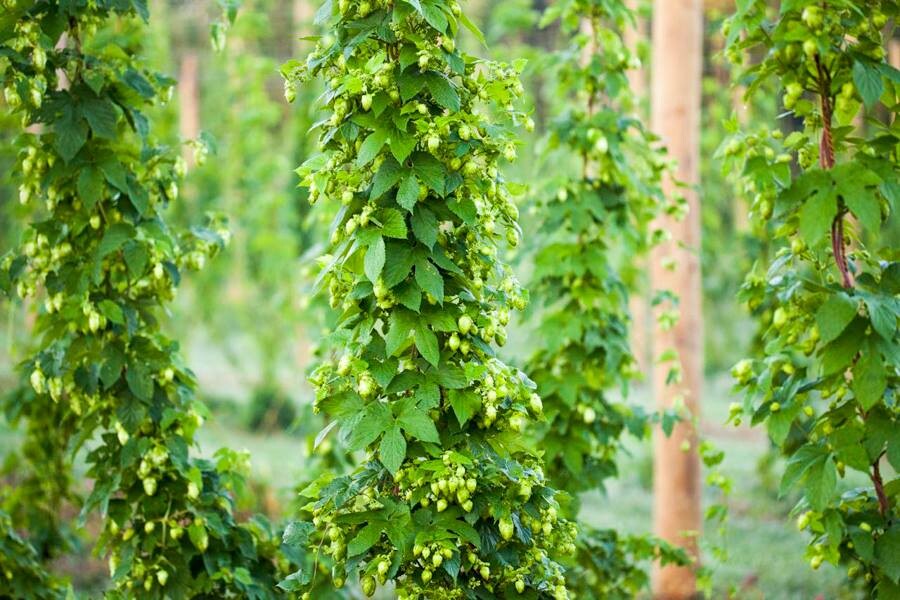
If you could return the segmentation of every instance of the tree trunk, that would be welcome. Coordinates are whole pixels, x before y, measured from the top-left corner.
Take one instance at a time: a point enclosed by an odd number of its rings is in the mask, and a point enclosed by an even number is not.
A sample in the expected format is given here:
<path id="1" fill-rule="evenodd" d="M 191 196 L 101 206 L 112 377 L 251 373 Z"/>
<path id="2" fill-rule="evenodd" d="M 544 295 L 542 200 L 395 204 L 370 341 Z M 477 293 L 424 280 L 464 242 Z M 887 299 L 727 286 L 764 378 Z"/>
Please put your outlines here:
<path id="1" fill-rule="evenodd" d="M 651 254 L 651 280 L 653 288 L 670 290 L 680 298 L 678 307 L 662 304 L 659 309 L 678 310 L 680 317 L 672 329 L 655 332 L 652 351 L 657 361 L 666 352 L 674 350 L 680 362 L 680 376 L 668 384 L 670 369 L 677 368 L 676 361 L 660 362 L 654 366 L 653 384 L 658 409 L 665 410 L 683 402 L 689 413 L 668 438 L 658 431 L 654 440 L 654 528 L 657 535 L 688 550 L 694 557 L 698 557 L 697 536 L 701 527 L 701 476 L 696 425 L 699 415 L 703 369 L 700 251 L 701 214 L 696 186 L 699 182 L 699 160 L 703 19 L 701 0 L 654 0 L 651 93 L 652 126 L 678 164 L 675 178 L 689 186 L 681 191 L 670 179 L 664 183 L 668 198 L 683 192 L 690 210 L 684 220 L 662 217 L 658 224 L 671 233 L 671 239 L 656 247 Z M 657 598 L 678 600 L 695 596 L 696 582 L 694 569 L 668 566 L 654 570 L 654 593 Z"/>

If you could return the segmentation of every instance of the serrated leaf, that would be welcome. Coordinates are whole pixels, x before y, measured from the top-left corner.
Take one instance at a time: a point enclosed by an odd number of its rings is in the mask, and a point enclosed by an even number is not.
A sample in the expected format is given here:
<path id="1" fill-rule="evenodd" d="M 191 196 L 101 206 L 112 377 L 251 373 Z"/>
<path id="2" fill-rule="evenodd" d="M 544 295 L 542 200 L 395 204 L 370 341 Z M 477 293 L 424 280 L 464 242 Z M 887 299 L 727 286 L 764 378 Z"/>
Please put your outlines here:
<path id="1" fill-rule="evenodd" d="M 857 400 L 864 410 L 869 410 L 882 399 L 887 385 L 887 377 L 880 353 L 874 344 L 870 343 L 865 345 L 864 349 L 853 368 L 853 379 L 851 387 Z"/>
<path id="2" fill-rule="evenodd" d="M 393 356 L 403 345 L 409 337 L 415 325 L 413 320 L 403 311 L 394 311 L 391 317 L 391 323 L 385 337 L 385 353 L 389 356 Z"/>
<path id="3" fill-rule="evenodd" d="M 137 363 L 130 363 L 126 372 L 126 380 L 129 388 L 133 395 L 142 401 L 151 401 L 153 394 L 154 384 L 151 374 L 145 365 Z"/>
<path id="4" fill-rule="evenodd" d="M 460 111 L 460 99 L 458 94 L 451 81 L 443 75 L 438 73 L 430 72 L 427 77 L 426 84 L 430 92 L 438 104 L 454 113 Z"/>
<path id="5" fill-rule="evenodd" d="M 96 136 L 108 139 L 115 139 L 117 135 L 117 130 L 116 125 L 118 118 L 115 106 L 112 102 L 104 99 L 91 99 L 84 102 L 81 106 L 81 110 L 91 129 Z"/>
<path id="6" fill-rule="evenodd" d="M 408 232 L 404 216 L 399 210 L 389 208 L 382 211 L 380 215 L 381 227 L 381 232 L 383 236 L 398 239 L 406 239 Z"/>
<path id="7" fill-rule="evenodd" d="M 413 170 L 417 177 L 421 181 L 429 188 L 438 194 L 443 196 L 445 192 L 445 172 L 444 167 L 439 161 L 429 154 L 420 152 L 415 155 L 413 160 L 414 164 Z"/>
<path id="8" fill-rule="evenodd" d="M 399 131 L 395 131 L 391 136 L 388 142 L 392 154 L 398 162 L 402 164 L 409 156 L 416 146 L 417 140 L 414 136 L 409 135 Z"/>
<path id="9" fill-rule="evenodd" d="M 77 182 L 77 190 L 79 197 L 87 210 L 91 211 L 98 201 L 102 199 L 105 184 L 104 177 L 100 170 L 93 166 L 87 166 L 80 170 Z"/>
<path id="10" fill-rule="evenodd" d="M 878 100 L 881 96 L 883 91 L 883 81 L 881 72 L 877 67 L 860 61 L 856 61 L 853 66 L 852 70 L 853 80 L 855 85 L 867 108 L 871 108 Z"/>
<path id="11" fill-rule="evenodd" d="M 898 313 L 891 309 L 887 302 L 897 303 L 895 300 L 883 300 L 879 297 L 867 296 L 865 300 L 870 319 L 873 327 L 885 340 L 891 341 L 896 333 Z"/>
<path id="12" fill-rule="evenodd" d="M 315 527 L 312 523 L 303 521 L 292 521 L 286 528 L 282 537 L 282 543 L 288 546 L 298 547 L 302 547 L 306 545 L 312 532 L 315 531 Z"/>
<path id="13" fill-rule="evenodd" d="M 389 243 L 386 244 L 387 252 L 387 258 L 383 273 L 383 281 L 388 288 L 392 288 L 407 278 L 412 269 L 413 263 L 413 253 L 411 248 L 405 244 Z"/>
<path id="14" fill-rule="evenodd" d="M 448 396 L 451 406 L 458 421 L 461 427 L 477 412 L 480 410 L 482 402 L 480 395 L 470 391 L 450 390 Z"/>
<path id="15" fill-rule="evenodd" d="M 427 325 L 423 323 L 419 323 L 416 328 L 414 338 L 416 346 L 420 353 L 428 362 L 434 366 L 438 365 L 440 361 L 440 354 L 438 341 L 436 336 Z"/>
<path id="16" fill-rule="evenodd" d="M 127 223 L 121 222 L 113 225 L 105 232 L 98 247 L 98 253 L 101 258 L 121 248 L 126 242 L 134 237 L 135 233 L 134 227 Z"/>
<path id="17" fill-rule="evenodd" d="M 85 122 L 72 116 L 69 116 L 58 120 L 54 126 L 55 137 L 54 142 L 54 146 L 62 158 L 67 163 L 76 155 L 83 146 L 87 139 L 88 131 L 88 127 Z"/>
<path id="18" fill-rule="evenodd" d="M 376 440 L 389 426 L 391 422 L 391 414 L 389 409 L 383 404 L 379 402 L 371 402 L 360 415 L 358 422 L 353 423 L 353 427 L 347 442 L 348 449 L 352 451 L 359 450 L 364 448 Z"/>
<path id="19" fill-rule="evenodd" d="M 837 470 L 833 458 L 829 455 L 812 463 L 806 475 L 805 487 L 807 499 L 814 510 L 823 510 L 828 504 L 836 488 L 837 482 Z"/>
<path id="20" fill-rule="evenodd" d="M 434 423 L 425 411 L 415 407 L 410 407 L 399 416 L 398 421 L 405 432 L 416 439 L 427 442 L 436 443 L 440 443 L 440 438 Z"/>
<path id="21" fill-rule="evenodd" d="M 415 285 L 408 283 L 395 290 L 395 295 L 400 304 L 409 309 L 418 312 L 421 306 L 422 294 L 420 289 Z"/>
<path id="22" fill-rule="evenodd" d="M 399 425 L 395 425 L 387 431 L 383 437 L 379 446 L 379 460 L 392 475 L 396 473 L 402 464 L 406 456 L 407 444 Z"/>
<path id="23" fill-rule="evenodd" d="M 397 202 L 400 206 L 408 211 L 412 211 L 418 199 L 419 189 L 419 183 L 414 174 L 411 174 L 405 178 L 398 189 L 397 198 Z"/>
<path id="24" fill-rule="evenodd" d="M 383 524 L 379 523 L 369 523 L 359 531 L 359 533 L 351 540 L 347 546 L 347 553 L 348 557 L 356 556 L 362 554 L 370 548 L 380 539 L 383 529 Z"/>
<path id="25" fill-rule="evenodd" d="M 800 209 L 799 214 L 799 233 L 808 246 L 815 247 L 821 242 L 828 231 L 837 213 L 837 200 L 833 189 L 829 187 L 822 190 L 808 199 Z"/>
<path id="26" fill-rule="evenodd" d="M 120 306 L 111 300 L 105 299 L 98 304 L 98 308 L 101 314 L 113 323 L 121 325 L 125 323 L 125 320 L 123 312 Z"/>
<path id="27" fill-rule="evenodd" d="M 417 206 L 413 214 L 411 220 L 411 224 L 415 237 L 430 249 L 433 247 L 437 239 L 438 231 L 438 225 L 437 220 L 433 212 L 424 206 Z"/>
<path id="28" fill-rule="evenodd" d="M 415 280 L 422 290 L 430 294 L 440 303 L 443 303 L 444 293 L 444 283 L 441 275 L 437 268 L 426 259 L 421 259 L 416 263 L 415 274 Z"/>
<path id="29" fill-rule="evenodd" d="M 881 224 L 881 213 L 880 202 L 874 193 L 864 189 L 860 189 L 853 194 L 844 196 L 844 200 L 847 206 L 854 215 L 858 218 L 864 229 L 876 234 L 880 230 Z"/>
<path id="30" fill-rule="evenodd" d="M 398 163 L 391 158 L 389 158 L 382 163 L 374 178 L 370 194 L 370 199 L 375 200 L 379 198 L 397 183 L 403 175 L 404 171 Z"/>
<path id="31" fill-rule="evenodd" d="M 376 157 L 387 140 L 387 132 L 382 129 L 378 129 L 370 134 L 361 145 L 357 157 L 356 163 L 357 167 L 362 167 L 369 164 Z"/>
<path id="32" fill-rule="evenodd" d="M 440 389 L 437 384 L 430 382 L 425 382 L 417 388 L 415 396 L 416 402 L 420 409 L 425 410 L 429 410 L 436 407 L 440 404 Z"/>
<path id="33" fill-rule="evenodd" d="M 827 300 L 822 304 L 816 313 L 816 320 L 819 330 L 822 343 L 827 344 L 839 336 L 853 319 L 857 312 L 857 302 L 845 293 L 838 292 L 829 296 Z"/>
<path id="34" fill-rule="evenodd" d="M 136 242 L 126 242 L 123 253 L 128 271 L 131 277 L 136 278 L 140 278 L 143 274 L 146 268 L 148 261 L 148 251 L 144 245 Z"/>
<path id="35" fill-rule="evenodd" d="M 364 258 L 364 270 L 367 277 L 374 283 L 377 281 L 385 265 L 386 256 L 385 243 L 383 237 L 378 236 L 373 243 L 369 245 Z"/>
<path id="36" fill-rule="evenodd" d="M 875 543 L 875 553 L 876 563 L 894 583 L 900 582 L 900 526 L 895 522 L 891 527 L 881 535 Z"/>

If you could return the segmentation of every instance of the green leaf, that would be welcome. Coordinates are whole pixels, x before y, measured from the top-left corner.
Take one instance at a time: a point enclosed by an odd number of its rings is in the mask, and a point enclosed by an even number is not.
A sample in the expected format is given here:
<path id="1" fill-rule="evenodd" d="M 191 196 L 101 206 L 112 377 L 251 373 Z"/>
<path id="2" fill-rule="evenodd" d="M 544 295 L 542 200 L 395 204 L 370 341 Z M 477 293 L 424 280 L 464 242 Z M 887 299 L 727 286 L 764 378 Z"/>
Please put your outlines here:
<path id="1" fill-rule="evenodd" d="M 433 212 L 424 206 L 418 206 L 415 210 L 411 220 L 411 224 L 415 237 L 430 249 L 433 247 L 437 239 L 438 231 L 438 225 L 437 220 Z"/>
<path id="2" fill-rule="evenodd" d="M 368 524 L 360 530 L 358 534 L 350 541 L 347 547 L 347 553 L 348 557 L 356 556 L 362 554 L 370 548 L 380 539 L 383 529 L 383 524 L 374 522 Z"/>
<path id="3" fill-rule="evenodd" d="M 870 193 L 865 190 L 861 190 L 856 193 L 851 195 L 845 195 L 844 200 L 850 210 L 859 220 L 862 224 L 863 228 L 873 233 L 879 233 L 881 225 L 881 213 L 880 202 L 874 193 Z"/>
<path id="4" fill-rule="evenodd" d="M 395 292 L 396 297 L 400 304 L 412 310 L 417 312 L 420 310 L 422 295 L 421 290 L 416 286 L 410 283 L 398 288 Z"/>
<path id="5" fill-rule="evenodd" d="M 832 188 L 826 188 L 809 198 L 799 210 L 799 233 L 809 247 L 816 247 L 823 239 L 824 235 L 828 232 L 837 212 L 837 199 Z"/>
<path id="6" fill-rule="evenodd" d="M 425 410 L 429 410 L 440 405 L 440 389 L 436 383 L 426 382 L 419 386 L 415 395 L 416 402 L 420 409 Z"/>
<path id="7" fill-rule="evenodd" d="M 88 131 L 88 126 L 82 119 L 76 119 L 70 113 L 70 115 L 57 121 L 54 127 L 55 136 L 54 145 L 56 149 L 65 162 L 68 163 L 78 152 L 83 146 L 87 139 Z"/>
<path id="8" fill-rule="evenodd" d="M 125 246 L 123 254 L 129 274 L 135 278 L 139 278 L 144 274 L 148 261 L 148 251 L 144 245 L 136 242 L 127 242 Z"/>
<path id="9" fill-rule="evenodd" d="M 98 307 L 101 313 L 111 322 L 121 325 L 125 323 L 125 320 L 123 312 L 120 306 L 111 300 L 105 299 L 98 304 Z"/>
<path id="10" fill-rule="evenodd" d="M 819 328 L 821 343 L 826 344 L 837 338 L 841 334 L 857 313 L 857 302 L 842 291 L 833 294 L 821 305 L 816 314 L 816 321 Z"/>
<path id="11" fill-rule="evenodd" d="M 419 179 L 429 188 L 440 195 L 444 195 L 445 183 L 445 173 L 444 166 L 430 154 L 419 152 L 413 158 L 414 165 L 413 170 Z"/>
<path id="12" fill-rule="evenodd" d="M 807 498 L 814 510 L 823 510 L 828 504 L 836 488 L 837 480 L 837 470 L 833 459 L 830 455 L 814 462 L 810 467 L 807 473 L 805 486 Z"/>
<path id="13" fill-rule="evenodd" d="M 871 108 L 878 100 L 881 96 L 883 91 L 883 81 L 881 72 L 877 67 L 860 61 L 856 61 L 852 69 L 853 81 L 861 96 L 867 108 Z"/>
<path id="14" fill-rule="evenodd" d="M 378 129 L 371 133 L 361 145 L 357 157 L 356 163 L 357 167 L 362 167 L 369 164 L 376 157 L 387 140 L 387 131 L 383 129 Z"/>
<path id="15" fill-rule="evenodd" d="M 373 180 L 373 184 L 370 193 L 370 199 L 375 200 L 379 198 L 397 183 L 403 175 L 404 171 L 398 163 L 391 158 L 385 160 L 381 165 Z"/>
<path id="16" fill-rule="evenodd" d="M 105 233 L 98 247 L 98 253 L 101 258 L 121 248 L 124 243 L 134 237 L 135 231 L 133 226 L 124 222 L 113 224 Z"/>
<path id="17" fill-rule="evenodd" d="M 138 363 L 129 363 L 126 373 L 126 380 L 129 388 L 134 395 L 139 399 L 145 401 L 151 401 L 153 394 L 154 384 L 151 374 L 146 366 Z"/>
<path id="18" fill-rule="evenodd" d="M 107 181 L 121 192 L 125 193 L 129 192 L 126 173 L 122 164 L 113 156 L 108 156 L 99 162 L 99 167 L 106 177 Z"/>
<path id="19" fill-rule="evenodd" d="M 889 304 L 896 304 L 896 300 L 883 300 L 882 298 L 873 296 L 866 296 L 865 300 L 871 323 L 874 329 L 887 341 L 891 341 L 896 333 L 898 313 L 893 310 Z"/>
<path id="20" fill-rule="evenodd" d="M 413 406 L 404 411 L 398 418 L 398 422 L 406 433 L 419 440 L 432 443 L 440 443 L 439 435 L 433 421 L 424 410 Z"/>
<path id="21" fill-rule="evenodd" d="M 364 270 L 367 277 L 374 283 L 377 281 L 384 267 L 386 258 L 385 243 L 383 238 L 379 235 L 372 244 L 370 244 L 365 255 L 364 262 Z"/>
<path id="22" fill-rule="evenodd" d="M 388 356 L 393 356 L 403 345 L 409 337 L 415 326 L 413 319 L 404 311 L 394 311 L 391 317 L 391 322 L 390 327 L 385 337 L 385 351 Z"/>
<path id="23" fill-rule="evenodd" d="M 358 414 L 357 419 L 351 419 L 352 429 L 347 442 L 348 449 L 352 451 L 363 449 L 377 439 L 391 424 L 392 418 L 389 408 L 380 402 L 370 402 L 362 413 Z"/>
<path id="24" fill-rule="evenodd" d="M 415 147 L 417 142 L 415 137 L 396 130 L 390 137 L 388 141 L 391 152 L 398 162 L 402 164 L 409 156 Z"/>
<path id="25" fill-rule="evenodd" d="M 419 323 L 416 328 L 414 337 L 416 346 L 420 353 L 428 362 L 434 366 L 438 365 L 440 361 L 440 355 L 437 337 L 425 323 Z"/>
<path id="26" fill-rule="evenodd" d="M 419 189 L 419 182 L 414 174 L 411 174 L 404 179 L 399 188 L 397 195 L 397 203 L 403 208 L 411 212 L 418 199 Z"/>
<path id="27" fill-rule="evenodd" d="M 383 272 L 383 280 L 386 286 L 392 288 L 404 280 L 409 275 L 413 265 L 413 253 L 411 248 L 405 244 L 391 243 L 386 244 L 388 258 Z"/>
<path id="28" fill-rule="evenodd" d="M 900 582 L 900 524 L 895 522 L 892 526 L 879 537 L 875 544 L 875 551 L 876 563 L 894 583 Z"/>
<path id="29" fill-rule="evenodd" d="M 108 139 L 115 139 L 117 136 L 117 125 L 118 115 L 115 106 L 112 102 L 104 99 L 91 99 L 84 102 L 81 107 L 82 112 L 90 127 L 96 136 Z"/>
<path id="30" fill-rule="evenodd" d="M 398 239 L 406 239 L 408 232 L 404 216 L 401 212 L 395 209 L 388 208 L 381 211 L 380 219 L 382 226 L 381 232 L 383 236 Z"/>
<path id="31" fill-rule="evenodd" d="M 125 363 L 125 357 L 120 351 L 113 346 L 107 346 L 103 352 L 103 357 L 104 361 L 100 371 L 100 379 L 106 390 L 118 381 Z"/>
<path id="32" fill-rule="evenodd" d="M 458 94 L 451 81 L 441 74 L 433 72 L 430 72 L 427 77 L 426 83 L 429 90 L 437 103 L 443 107 L 455 113 L 460 110 L 460 99 Z"/>
<path id="33" fill-rule="evenodd" d="M 452 408 L 461 427 L 477 412 L 480 410 L 482 402 L 480 395 L 470 391 L 454 390 L 449 390 L 447 393 Z"/>
<path id="34" fill-rule="evenodd" d="M 103 174 L 94 166 L 86 166 L 80 170 L 77 182 L 77 190 L 79 197 L 87 210 L 91 211 L 98 201 L 102 199 L 105 183 Z"/>
<path id="35" fill-rule="evenodd" d="M 460 22 L 468 29 L 479 42 L 482 46 L 486 46 L 486 40 L 483 33 L 480 30 L 468 17 L 464 11 L 460 13 L 459 18 Z"/>
<path id="36" fill-rule="evenodd" d="M 864 410 L 869 410 L 882 399 L 887 385 L 887 379 L 884 365 L 881 359 L 881 355 L 874 343 L 868 343 L 853 367 L 853 379 L 851 387 L 857 400 Z"/>
<path id="37" fill-rule="evenodd" d="M 391 474 L 395 474 L 401 466 L 406 455 L 407 444 L 399 426 L 396 424 L 386 432 L 381 441 L 379 448 L 379 460 Z"/>
<path id="38" fill-rule="evenodd" d="M 416 263 L 415 276 L 416 282 L 424 291 L 430 294 L 440 303 L 443 303 L 444 293 L 444 284 L 443 279 L 437 268 L 426 259 L 421 259 Z"/>
<path id="39" fill-rule="evenodd" d="M 292 521 L 286 528 L 282 538 L 282 543 L 288 546 L 302 548 L 306 545 L 315 528 L 312 523 L 303 521 Z"/>

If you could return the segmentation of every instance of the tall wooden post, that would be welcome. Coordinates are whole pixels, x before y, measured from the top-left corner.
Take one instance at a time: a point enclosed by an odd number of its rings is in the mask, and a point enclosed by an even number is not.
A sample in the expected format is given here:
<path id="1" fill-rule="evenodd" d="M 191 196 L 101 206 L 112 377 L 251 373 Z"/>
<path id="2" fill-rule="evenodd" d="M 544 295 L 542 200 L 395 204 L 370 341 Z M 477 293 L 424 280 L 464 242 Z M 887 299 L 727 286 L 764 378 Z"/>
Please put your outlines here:
<path id="1" fill-rule="evenodd" d="M 699 198 L 695 187 L 699 182 L 699 148 L 702 64 L 703 16 L 701 0 L 655 0 L 652 27 L 651 96 L 652 128 L 659 135 L 677 164 L 676 177 L 689 187 L 678 190 L 672 181 L 666 181 L 665 190 L 670 197 L 683 192 L 690 211 L 682 221 L 664 217 L 658 223 L 671 234 L 671 239 L 656 247 L 651 254 L 651 281 L 654 289 L 668 289 L 679 297 L 679 320 L 672 329 L 656 332 L 653 341 L 653 355 L 657 361 L 666 351 L 675 350 L 680 361 L 680 379 L 667 384 L 668 373 L 675 363 L 661 361 L 655 365 L 653 381 L 657 407 L 662 410 L 682 402 L 691 416 L 676 426 L 670 438 L 657 431 L 654 441 L 654 527 L 656 535 L 686 548 L 696 557 L 698 553 L 696 536 L 702 525 L 701 492 L 701 474 L 696 426 L 698 420 L 703 380 L 703 332 L 700 260 L 700 236 L 701 220 Z M 697 592 L 694 569 L 668 566 L 656 569 L 653 588 L 657 598 L 677 600 L 691 597 Z M 661 305 L 659 310 L 676 308 Z"/>
<path id="2" fill-rule="evenodd" d="M 181 59 L 179 68 L 178 87 L 179 115 L 179 130 L 180 136 L 183 141 L 194 139 L 200 134 L 199 58 L 196 51 L 192 49 L 187 49 Z M 183 157 L 188 164 L 192 166 L 194 159 L 194 152 L 189 146 L 185 145 L 182 152 Z"/>

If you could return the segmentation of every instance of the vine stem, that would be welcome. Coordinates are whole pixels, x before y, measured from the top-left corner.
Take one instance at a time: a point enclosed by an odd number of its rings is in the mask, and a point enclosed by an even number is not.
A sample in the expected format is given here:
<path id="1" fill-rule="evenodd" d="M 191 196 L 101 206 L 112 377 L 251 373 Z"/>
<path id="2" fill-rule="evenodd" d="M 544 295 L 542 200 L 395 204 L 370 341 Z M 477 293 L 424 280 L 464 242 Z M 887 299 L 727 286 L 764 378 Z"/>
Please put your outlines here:
<path id="1" fill-rule="evenodd" d="M 821 99 L 821 107 L 823 130 L 820 143 L 820 165 L 823 170 L 829 170 L 833 168 L 836 162 L 831 121 L 833 112 L 830 94 L 830 76 L 822 64 L 817 54 L 815 59 L 818 73 L 819 94 Z M 841 274 L 842 286 L 846 289 L 852 289 L 855 285 L 855 280 L 849 268 L 845 250 L 844 225 L 844 217 L 846 210 L 843 201 L 839 200 L 838 210 L 832 222 L 831 229 L 831 239 L 832 249 L 836 265 Z"/>
<path id="2" fill-rule="evenodd" d="M 880 463 L 881 455 L 873 462 L 872 469 L 870 476 L 872 480 L 878 501 L 879 507 L 879 511 L 882 517 L 886 517 L 889 510 L 889 503 L 884 489 L 884 485 L 880 470 Z"/>

